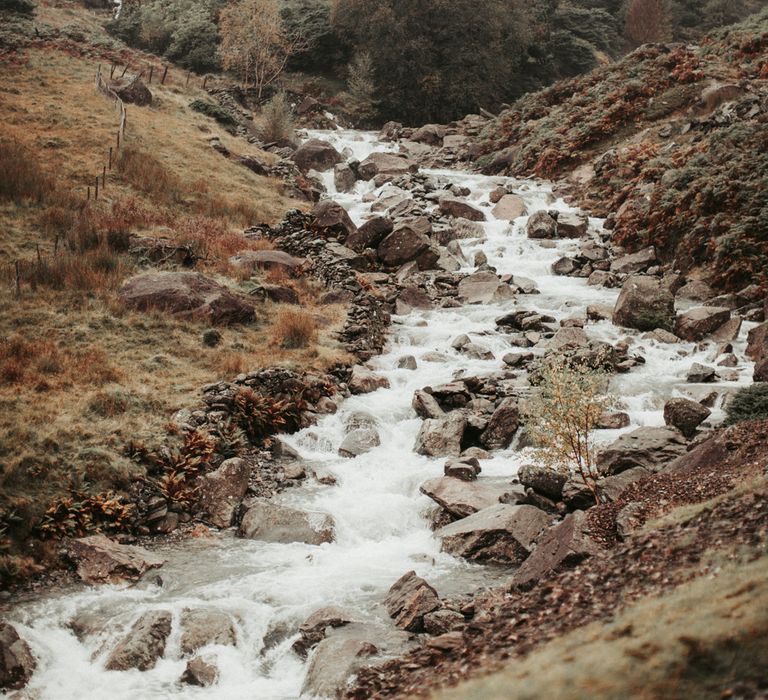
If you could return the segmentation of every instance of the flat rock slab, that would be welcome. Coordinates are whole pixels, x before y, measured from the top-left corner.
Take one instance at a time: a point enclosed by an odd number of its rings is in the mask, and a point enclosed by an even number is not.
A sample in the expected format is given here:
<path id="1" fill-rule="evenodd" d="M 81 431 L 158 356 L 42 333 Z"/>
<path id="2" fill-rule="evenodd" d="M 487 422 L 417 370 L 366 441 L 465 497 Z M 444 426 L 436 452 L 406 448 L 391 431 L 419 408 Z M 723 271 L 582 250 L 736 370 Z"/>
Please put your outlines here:
<path id="1" fill-rule="evenodd" d="M 353 367 L 351 377 L 348 384 L 349 389 L 352 394 L 363 394 L 370 393 L 382 388 L 389 388 L 390 384 L 388 379 L 377 374 L 371 370 L 361 365 L 357 365 Z"/>
<path id="2" fill-rule="evenodd" d="M 715 307 L 698 307 L 679 314 L 676 319 L 674 333 L 680 338 L 687 341 L 695 342 L 703 339 L 720 328 L 730 320 L 731 314 L 730 309 Z"/>
<path id="3" fill-rule="evenodd" d="M 445 197 L 439 201 L 439 208 L 441 212 L 456 218 L 461 218 L 473 221 L 481 222 L 486 220 L 486 216 L 484 212 L 465 201 L 457 198 Z"/>
<path id="4" fill-rule="evenodd" d="M 633 467 L 643 467 L 651 471 L 657 471 L 686 451 L 688 444 L 680 432 L 672 428 L 662 428 L 644 427 L 623 435 L 599 453 L 597 461 L 599 469 L 605 474 L 615 474 Z"/>
<path id="5" fill-rule="evenodd" d="M 269 268 L 280 266 L 291 269 L 300 268 L 306 263 L 306 259 L 292 256 L 283 251 L 275 250 L 244 250 L 239 252 L 230 258 L 230 262 L 235 266 L 248 268 L 261 267 Z"/>
<path id="6" fill-rule="evenodd" d="M 334 523 L 332 517 L 326 513 L 304 511 L 279 505 L 263 500 L 255 500 L 250 502 L 239 529 L 239 535 L 245 538 L 274 543 L 288 543 L 301 542 L 306 544 L 315 545 L 331 542 L 334 537 Z"/>
<path id="7" fill-rule="evenodd" d="M 511 505 L 499 504 L 485 509 L 463 519 L 439 529 L 435 533 L 442 541 L 443 551 L 473 561 L 496 564 L 519 564 L 527 558 L 532 550 L 538 536 L 551 522 L 551 517 L 537 508 L 527 505 Z"/>
<path id="8" fill-rule="evenodd" d="M 459 518 L 463 518 L 486 508 L 500 503 L 502 497 L 507 496 L 515 491 L 514 486 L 504 479 L 481 478 L 471 481 L 467 481 L 451 477 L 445 476 L 428 480 L 420 486 L 420 491 L 433 500 L 450 513 Z"/>
<path id="9" fill-rule="evenodd" d="M 136 580 L 149 570 L 161 567 L 166 560 L 149 551 L 137 546 L 119 544 L 102 535 L 94 535 L 70 541 L 67 547 L 67 555 L 76 565 L 79 578 L 88 583 L 115 583 L 127 580 Z"/>
<path id="10" fill-rule="evenodd" d="M 495 273 L 488 271 L 481 271 L 464 278 L 458 285 L 458 298 L 469 304 L 483 304 L 503 301 L 514 297 L 514 292 L 508 284 L 502 282 Z"/>

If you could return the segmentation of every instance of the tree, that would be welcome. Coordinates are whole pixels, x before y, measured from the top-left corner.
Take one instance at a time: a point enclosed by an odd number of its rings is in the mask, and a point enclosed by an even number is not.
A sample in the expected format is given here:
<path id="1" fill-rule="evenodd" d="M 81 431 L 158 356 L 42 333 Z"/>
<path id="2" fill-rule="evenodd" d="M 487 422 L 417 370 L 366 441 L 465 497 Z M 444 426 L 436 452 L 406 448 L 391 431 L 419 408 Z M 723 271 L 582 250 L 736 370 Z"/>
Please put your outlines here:
<path id="1" fill-rule="evenodd" d="M 305 45 L 305 40 L 301 35 L 288 32 L 283 23 L 279 4 L 274 0 L 240 0 L 225 7 L 220 14 L 221 55 L 224 68 L 235 70 L 239 75 L 244 87 L 255 86 L 259 100 L 265 88 L 277 80 L 285 68 L 291 55 Z"/>
<path id="2" fill-rule="evenodd" d="M 347 88 L 346 101 L 350 115 L 359 122 L 364 122 L 374 117 L 377 102 L 375 97 L 376 89 L 374 77 L 373 63 L 369 52 L 358 52 L 350 63 L 347 81 Z"/>
<path id="3" fill-rule="evenodd" d="M 540 446 L 537 452 L 537 459 L 548 466 L 577 476 L 591 491 L 598 504 L 599 500 L 596 485 L 599 475 L 596 463 L 596 449 L 593 434 L 600 418 L 613 404 L 613 399 L 604 393 L 607 377 L 604 371 L 584 363 L 558 355 L 549 358 L 543 363 L 539 375 L 540 384 L 538 392 L 531 397 L 526 410 L 528 425 L 535 443 Z"/>
<path id="4" fill-rule="evenodd" d="M 667 40 L 671 37 L 671 30 L 669 10 L 665 0 L 630 0 L 625 15 L 625 37 L 631 45 L 636 46 L 652 42 L 661 42 Z"/>

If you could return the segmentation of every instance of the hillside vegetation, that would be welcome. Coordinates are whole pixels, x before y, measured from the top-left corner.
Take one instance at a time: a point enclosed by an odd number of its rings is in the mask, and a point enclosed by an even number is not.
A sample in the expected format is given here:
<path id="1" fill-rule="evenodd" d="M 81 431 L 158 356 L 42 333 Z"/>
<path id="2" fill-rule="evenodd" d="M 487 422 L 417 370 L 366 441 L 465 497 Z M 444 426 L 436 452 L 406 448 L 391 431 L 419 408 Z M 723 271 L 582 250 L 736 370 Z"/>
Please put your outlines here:
<path id="1" fill-rule="evenodd" d="M 522 98 L 490 124 L 469 151 L 487 173 L 570 179 L 579 202 L 599 216 L 610 216 L 615 242 L 633 250 L 651 245 L 686 273 L 703 266 L 715 286 L 732 292 L 753 283 L 765 286 L 768 282 L 768 187 L 765 179 L 768 130 L 768 9 L 739 24 L 713 33 L 698 45 L 652 44 L 641 47 L 618 62 Z"/>

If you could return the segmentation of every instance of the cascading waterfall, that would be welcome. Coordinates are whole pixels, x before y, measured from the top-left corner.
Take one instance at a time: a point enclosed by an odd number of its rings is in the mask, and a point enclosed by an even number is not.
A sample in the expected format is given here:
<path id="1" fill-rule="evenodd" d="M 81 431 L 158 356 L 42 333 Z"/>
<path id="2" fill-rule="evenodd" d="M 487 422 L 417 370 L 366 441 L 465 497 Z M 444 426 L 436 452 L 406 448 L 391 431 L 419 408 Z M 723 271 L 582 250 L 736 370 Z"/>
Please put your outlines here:
<path id="1" fill-rule="evenodd" d="M 559 319 L 583 315 L 588 304 L 614 304 L 618 291 L 588 286 L 583 279 L 554 276 L 549 268 L 556 259 L 577 251 L 578 241 L 558 240 L 549 248 L 525 237 L 526 216 L 513 221 L 487 221 L 484 239 L 460 241 L 467 259 L 482 250 L 499 274 L 512 273 L 533 279 L 542 293 L 496 304 L 422 311 L 394 319 L 388 350 L 369 365 L 390 380 L 391 388 L 346 400 L 336 415 L 325 417 L 316 425 L 286 439 L 311 464 L 335 475 L 336 485 L 311 484 L 276 496 L 279 503 L 332 514 L 336 523 L 336 541 L 325 545 L 271 544 L 238 539 L 228 533 L 168 546 L 161 552 L 169 560 L 158 573 L 161 585 L 151 579 L 136 586 L 112 585 L 52 594 L 18 606 L 10 615 L 39 661 L 26 693 L 33 698 L 64 700 L 98 697 L 118 699 L 192 697 L 237 699 L 298 698 L 307 666 L 291 649 L 299 624 L 318 608 L 339 604 L 367 626 L 383 652 L 398 641 L 381 603 L 390 585 L 411 568 L 446 595 L 494 584 L 504 572 L 468 564 L 442 553 L 428 522 L 432 501 L 419 493 L 419 484 L 443 473 L 444 460 L 419 456 L 412 450 L 421 422 L 410 407 L 414 390 L 450 381 L 458 372 L 470 377 L 500 370 L 501 360 L 472 360 L 450 348 L 459 333 L 478 334 L 498 359 L 511 349 L 502 334 L 496 333 L 494 319 L 513 308 L 537 310 Z M 637 338 L 632 349 L 646 357 L 647 363 L 613 380 L 612 388 L 631 417 L 632 427 L 662 425 L 663 401 L 681 393 L 692 361 L 712 362 L 711 348 L 698 349 L 692 344 L 662 344 Z M 180 653 L 179 617 L 185 608 L 209 608 L 229 613 L 236 622 L 237 646 L 209 647 L 221 674 L 215 687 L 200 690 L 177 683 L 187 663 Z M 151 671 L 108 672 L 103 665 L 115 642 L 142 613 L 151 610 L 171 610 L 175 621 L 164 657 Z M 468 201 L 482 208 L 497 185 L 513 183 L 531 213 L 541 209 L 573 210 L 544 183 L 483 176 L 458 171 L 428 170 L 433 177 L 471 189 Z M 337 456 L 347 418 L 360 410 L 374 416 L 382 445 L 353 460 Z M 346 157 L 361 160 L 372 151 L 396 150 L 395 144 L 378 142 L 373 134 L 341 130 L 309 134 L 332 142 Z M 358 225 L 369 215 L 373 183 L 358 182 L 352 193 L 336 193 L 330 173 L 323 178 L 330 195 L 345 207 Z M 512 478 L 528 456 L 508 449 L 482 462 L 483 476 Z M 636 334 L 603 322 L 586 326 L 591 338 L 613 342 Z M 86 614 L 96 631 L 80 640 L 68 625 L 73 618 Z M 417 370 L 398 369 L 399 359 L 413 354 Z M 748 323 L 735 345 L 742 359 Z M 749 362 L 743 361 L 740 383 L 749 383 Z M 623 431 L 602 431 L 601 440 L 612 440 Z M 443 362 L 424 360 L 426 353 L 442 353 Z M 600 228 L 602 221 L 591 219 L 591 227 Z"/>

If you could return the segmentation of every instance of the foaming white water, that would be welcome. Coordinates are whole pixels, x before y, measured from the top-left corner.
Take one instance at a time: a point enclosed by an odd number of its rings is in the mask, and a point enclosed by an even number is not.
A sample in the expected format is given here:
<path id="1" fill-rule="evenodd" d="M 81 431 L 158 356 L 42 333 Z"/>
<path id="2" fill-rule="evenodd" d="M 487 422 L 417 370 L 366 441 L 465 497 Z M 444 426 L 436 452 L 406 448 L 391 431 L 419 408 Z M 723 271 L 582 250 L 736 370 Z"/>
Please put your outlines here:
<path id="1" fill-rule="evenodd" d="M 469 376 L 499 371 L 503 354 L 512 350 L 504 336 L 496 332 L 494 319 L 514 308 L 533 308 L 559 319 L 584 315 L 587 304 L 614 304 L 618 292 L 586 285 L 586 280 L 552 275 L 552 262 L 577 250 L 578 241 L 556 241 L 551 249 L 525 237 L 526 216 L 512 223 L 497 221 L 489 214 L 482 239 L 461 241 L 467 259 L 481 249 L 496 270 L 534 279 L 542 293 L 499 304 L 416 312 L 394 320 L 388 350 L 370 364 L 390 380 L 391 388 L 347 400 L 336 414 L 287 439 L 312 465 L 334 474 L 336 486 L 315 485 L 287 491 L 277 498 L 283 503 L 332 514 L 336 523 L 336 541 L 319 546 L 267 544 L 237 539 L 228 534 L 168 547 L 162 551 L 169 561 L 159 573 L 163 585 L 110 586 L 54 595 L 18 607 L 11 615 L 38 658 L 38 668 L 26 692 L 32 698 L 64 700 L 96 697 L 121 698 L 297 698 L 300 694 L 306 666 L 290 649 L 298 625 L 315 609 L 334 604 L 346 607 L 384 638 L 390 626 L 380 606 L 387 588 L 406 571 L 413 568 L 444 593 L 457 592 L 479 580 L 479 569 L 442 554 L 427 522 L 432 502 L 418 492 L 422 481 L 442 474 L 443 460 L 416 456 L 412 447 L 421 423 L 410 407 L 414 390 L 448 381 L 458 374 Z M 713 364 L 713 346 L 658 344 L 604 322 L 587 326 L 589 336 L 611 342 L 630 337 L 631 352 L 643 355 L 648 363 L 613 381 L 612 388 L 622 399 L 634 426 L 661 425 L 663 403 L 669 396 L 728 388 L 749 381 L 750 363 L 742 362 L 740 380 L 723 386 L 691 387 L 684 380 L 692 361 Z M 238 646 L 208 648 L 220 670 L 219 682 L 212 689 L 194 689 L 177 683 L 187 663 L 180 653 L 179 615 L 187 607 L 212 608 L 230 613 L 237 623 Z M 147 610 L 170 610 L 174 616 L 173 632 L 163 659 L 150 671 L 108 672 L 103 662 L 122 632 Z M 546 184 L 443 170 L 425 171 L 440 181 L 470 188 L 469 202 L 487 208 L 491 189 L 511 183 L 533 213 L 539 209 L 571 210 Z M 337 454 L 347 418 L 360 410 L 374 416 L 382 445 L 355 459 L 342 459 Z M 374 134 L 340 130 L 307 134 L 331 141 L 347 158 L 361 160 L 374 150 L 396 151 L 396 145 L 379 143 Z M 360 224 L 371 212 L 363 196 L 382 193 L 370 183 L 358 183 L 353 193 L 336 194 L 331 173 L 321 176 L 328 190 Z M 528 456 L 509 449 L 482 463 L 484 475 L 512 477 Z M 494 352 L 495 360 L 470 360 L 451 348 L 451 340 L 465 332 Z M 75 616 L 90 614 L 97 631 L 80 642 L 68 626 Z M 417 358 L 417 371 L 398 369 L 398 361 L 408 354 Z M 735 345 L 742 358 L 747 327 Z M 602 440 L 613 439 L 618 431 L 604 431 Z M 441 353 L 441 362 L 427 354 Z M 593 229 L 603 223 L 592 219 Z"/>

